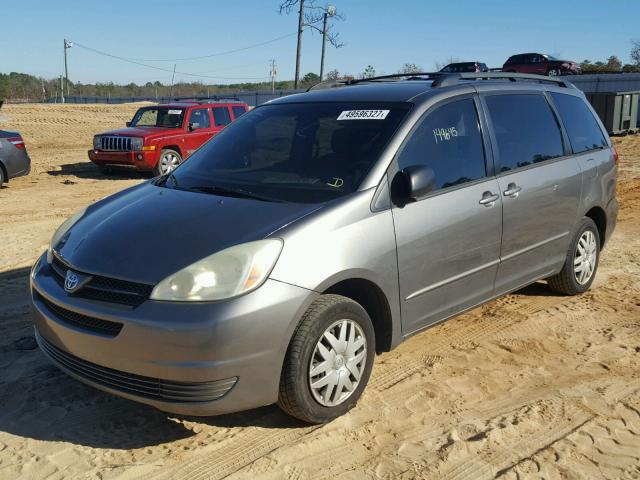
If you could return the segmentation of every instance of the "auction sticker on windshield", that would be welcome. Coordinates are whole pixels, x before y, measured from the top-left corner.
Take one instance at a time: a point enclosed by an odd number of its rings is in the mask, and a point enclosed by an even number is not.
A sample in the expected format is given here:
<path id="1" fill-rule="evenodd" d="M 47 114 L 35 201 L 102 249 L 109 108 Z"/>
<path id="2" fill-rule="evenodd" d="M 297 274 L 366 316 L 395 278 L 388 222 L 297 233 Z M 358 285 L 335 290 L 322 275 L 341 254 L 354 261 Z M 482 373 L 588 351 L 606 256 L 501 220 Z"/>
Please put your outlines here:
<path id="1" fill-rule="evenodd" d="M 382 120 L 386 118 L 390 110 L 349 110 L 347 111 L 342 111 L 336 120 L 367 120 L 371 119 L 378 120 Z"/>
<path id="2" fill-rule="evenodd" d="M 168 114 L 182 114 L 182 111 L 184 110 L 178 109 L 170 109 L 172 110 L 168 110 Z"/>

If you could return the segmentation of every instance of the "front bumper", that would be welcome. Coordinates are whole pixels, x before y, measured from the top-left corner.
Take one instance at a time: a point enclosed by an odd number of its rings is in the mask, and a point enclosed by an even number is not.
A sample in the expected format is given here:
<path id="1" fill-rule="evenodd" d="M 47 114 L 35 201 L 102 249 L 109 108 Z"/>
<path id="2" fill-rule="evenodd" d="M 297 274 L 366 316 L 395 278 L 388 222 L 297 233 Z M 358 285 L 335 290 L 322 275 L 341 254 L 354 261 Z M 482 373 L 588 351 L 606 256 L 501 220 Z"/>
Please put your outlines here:
<path id="1" fill-rule="evenodd" d="M 270 279 L 262 287 L 242 297 L 221 302 L 183 303 L 147 301 L 135 308 L 74 297 L 67 294 L 55 279 L 43 254 L 30 277 L 36 336 L 44 352 L 61 368 L 76 378 L 99 389 L 173 413 L 195 415 L 214 415 L 244 410 L 277 402 L 281 368 L 289 341 L 298 320 L 317 294 L 308 290 Z M 66 323 L 47 307 L 46 301 L 81 315 L 123 324 L 119 334 L 109 337 Z M 219 398 L 211 400 L 212 396 L 185 400 L 184 392 L 189 389 L 210 392 L 223 392 Z M 164 395 L 141 389 L 141 385 L 152 386 Z M 167 397 L 167 391 L 175 397 Z"/>
<path id="2" fill-rule="evenodd" d="M 104 151 L 92 149 L 87 152 L 90 160 L 97 165 L 101 166 L 112 165 L 121 165 L 132 166 L 142 171 L 152 170 L 156 166 L 159 159 L 159 151 Z"/>

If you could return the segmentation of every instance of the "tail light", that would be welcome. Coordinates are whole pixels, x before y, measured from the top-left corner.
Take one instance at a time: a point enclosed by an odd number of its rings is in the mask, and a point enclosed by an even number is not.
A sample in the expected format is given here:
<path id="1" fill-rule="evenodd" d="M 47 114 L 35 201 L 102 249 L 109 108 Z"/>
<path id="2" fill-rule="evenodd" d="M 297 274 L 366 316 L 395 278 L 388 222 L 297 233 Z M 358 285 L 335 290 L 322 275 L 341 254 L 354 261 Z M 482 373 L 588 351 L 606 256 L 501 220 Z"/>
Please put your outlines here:
<path id="1" fill-rule="evenodd" d="M 612 155 L 615 165 L 618 166 L 619 162 L 619 155 L 615 147 L 612 147 Z"/>
<path id="2" fill-rule="evenodd" d="M 16 137 L 6 138 L 8 139 L 6 140 L 13 144 L 16 148 L 21 149 L 25 149 L 25 143 L 23 139 L 20 136 Z"/>

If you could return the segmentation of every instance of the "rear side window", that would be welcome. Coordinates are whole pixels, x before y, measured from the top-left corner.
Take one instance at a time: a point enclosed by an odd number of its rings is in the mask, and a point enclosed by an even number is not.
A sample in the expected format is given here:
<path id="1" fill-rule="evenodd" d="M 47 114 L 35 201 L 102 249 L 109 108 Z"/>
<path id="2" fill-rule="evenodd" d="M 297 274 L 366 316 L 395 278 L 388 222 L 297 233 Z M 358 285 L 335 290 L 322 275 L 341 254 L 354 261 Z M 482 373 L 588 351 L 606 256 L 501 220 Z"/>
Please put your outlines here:
<path id="1" fill-rule="evenodd" d="M 214 107 L 213 110 L 214 118 L 214 122 L 216 126 L 225 126 L 231 123 L 231 119 L 229 111 L 227 107 Z"/>
<path id="2" fill-rule="evenodd" d="M 564 155 L 561 133 L 555 117 L 544 96 L 535 94 L 515 94 L 513 95 L 492 95 L 486 97 L 486 102 L 496 138 L 500 168 L 502 172 L 530 165 Z"/>
<path id="3" fill-rule="evenodd" d="M 595 118 L 583 99 L 574 96 L 556 93 L 550 93 L 557 108 L 568 135 L 574 153 L 578 153 L 609 146 Z"/>
<path id="4" fill-rule="evenodd" d="M 192 110 L 190 117 L 189 124 L 198 124 L 198 128 L 210 128 L 210 122 L 208 110 L 209 109 L 203 108 L 201 109 L 196 109 Z"/>
<path id="5" fill-rule="evenodd" d="M 398 160 L 398 164 L 400 169 L 413 165 L 424 164 L 432 168 L 435 174 L 437 188 L 446 188 L 482 178 L 486 176 L 484 149 L 476 109 L 472 99 L 465 99 L 445 104 L 436 108 L 425 117 L 411 135 L 400 154 Z"/>
<path id="6" fill-rule="evenodd" d="M 234 116 L 236 119 L 246 112 L 245 108 L 242 106 L 233 106 L 232 108 Z"/>

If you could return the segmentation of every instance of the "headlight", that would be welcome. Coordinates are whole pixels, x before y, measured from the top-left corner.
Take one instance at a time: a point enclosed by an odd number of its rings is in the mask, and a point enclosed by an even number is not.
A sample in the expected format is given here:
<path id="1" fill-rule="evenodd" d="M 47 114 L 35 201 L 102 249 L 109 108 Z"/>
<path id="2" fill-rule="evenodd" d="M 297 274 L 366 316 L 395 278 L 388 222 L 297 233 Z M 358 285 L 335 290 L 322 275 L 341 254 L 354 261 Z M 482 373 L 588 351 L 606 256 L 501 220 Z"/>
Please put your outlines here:
<path id="1" fill-rule="evenodd" d="M 135 137 L 131 139 L 131 141 L 132 149 L 137 151 L 142 149 L 143 143 L 143 139 L 138 137 Z"/>
<path id="2" fill-rule="evenodd" d="M 281 239 L 267 239 L 241 244 L 228 248 L 196 262 L 161 281 L 152 291 L 150 298 L 154 300 L 169 301 L 213 301 L 231 298 L 254 290 L 261 286 L 267 278 L 274 266 L 282 249 L 283 243 Z"/>
<path id="3" fill-rule="evenodd" d="M 50 265 L 53 259 L 53 250 L 55 247 L 74 224 L 85 214 L 86 208 L 85 208 L 71 216 L 66 221 L 61 224 L 55 232 L 51 240 L 49 247 L 47 251 L 47 261 Z"/>
<path id="4" fill-rule="evenodd" d="M 99 136 L 94 136 L 93 139 L 93 148 L 95 149 L 99 149 L 102 147 L 101 142 L 101 137 Z"/>

